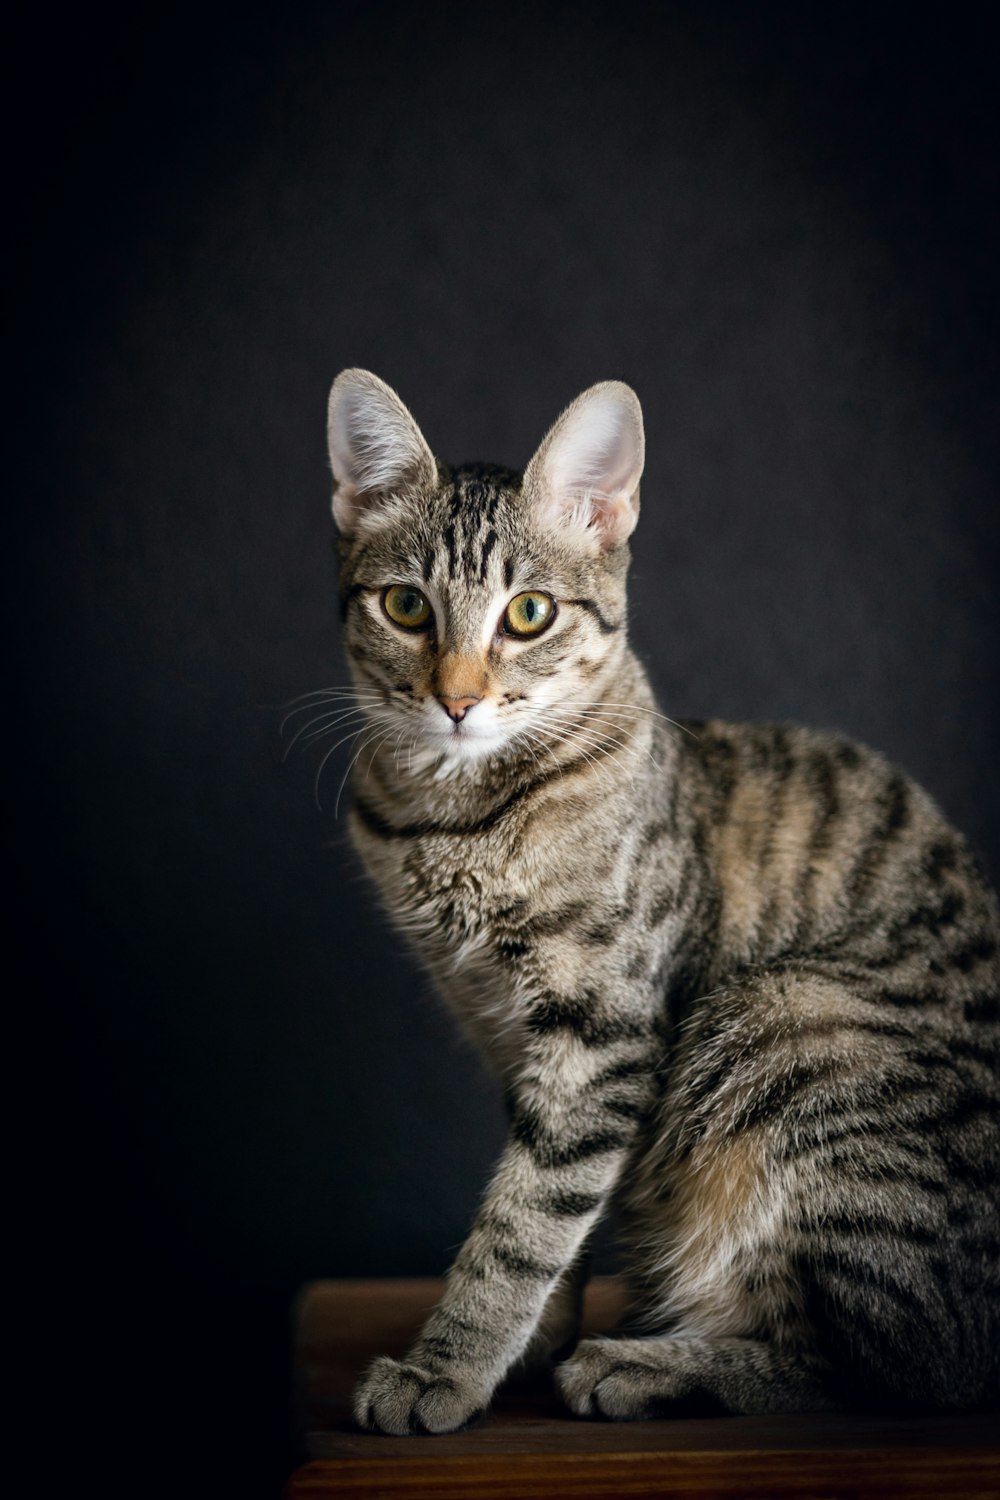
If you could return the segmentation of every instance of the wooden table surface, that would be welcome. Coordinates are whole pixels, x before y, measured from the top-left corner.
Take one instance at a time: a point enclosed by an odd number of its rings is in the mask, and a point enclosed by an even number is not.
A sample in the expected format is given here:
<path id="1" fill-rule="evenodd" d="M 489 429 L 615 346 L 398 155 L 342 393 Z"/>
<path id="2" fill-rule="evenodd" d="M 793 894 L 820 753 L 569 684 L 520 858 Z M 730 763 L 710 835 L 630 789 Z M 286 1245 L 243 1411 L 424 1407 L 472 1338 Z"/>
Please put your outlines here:
<path id="1" fill-rule="evenodd" d="M 818 1500 L 872 1497 L 933 1497 L 937 1500 L 1000 1500 L 1000 1415 L 899 1418 L 836 1414 L 663 1420 L 623 1424 L 583 1421 L 568 1414 L 547 1382 L 522 1383 L 503 1390 L 479 1425 L 461 1433 L 429 1437 L 387 1438 L 357 1431 L 350 1416 L 350 1392 L 361 1368 L 375 1354 L 402 1354 L 441 1293 L 440 1280 L 316 1282 L 303 1289 L 295 1311 L 294 1418 L 302 1464 L 286 1485 L 285 1500 L 323 1500 L 327 1497 L 541 1497 L 710 1496 L 778 1500 L 794 1496 Z M 612 1323 L 622 1299 L 614 1281 L 597 1279 L 588 1290 L 584 1328 L 598 1332 Z"/>

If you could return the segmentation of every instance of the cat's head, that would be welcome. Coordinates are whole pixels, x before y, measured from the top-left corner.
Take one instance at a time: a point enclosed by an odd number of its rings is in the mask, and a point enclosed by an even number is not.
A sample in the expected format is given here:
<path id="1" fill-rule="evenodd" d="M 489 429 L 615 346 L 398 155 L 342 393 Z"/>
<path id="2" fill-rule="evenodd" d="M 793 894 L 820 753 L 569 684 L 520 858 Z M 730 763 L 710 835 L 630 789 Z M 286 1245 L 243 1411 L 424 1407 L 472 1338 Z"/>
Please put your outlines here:
<path id="1" fill-rule="evenodd" d="M 330 395 L 328 433 L 335 486 L 333 512 L 341 537 L 341 574 L 348 651 L 360 698 L 371 718 L 414 748 L 434 751 L 458 765 L 535 746 L 558 735 L 585 704 L 607 695 L 624 647 L 627 540 L 636 523 L 644 447 L 641 407 L 632 389 L 617 381 L 590 387 L 561 414 L 522 475 L 487 464 L 450 468 L 436 461 L 415 421 L 395 392 L 367 370 L 349 369 L 337 377 Z"/>

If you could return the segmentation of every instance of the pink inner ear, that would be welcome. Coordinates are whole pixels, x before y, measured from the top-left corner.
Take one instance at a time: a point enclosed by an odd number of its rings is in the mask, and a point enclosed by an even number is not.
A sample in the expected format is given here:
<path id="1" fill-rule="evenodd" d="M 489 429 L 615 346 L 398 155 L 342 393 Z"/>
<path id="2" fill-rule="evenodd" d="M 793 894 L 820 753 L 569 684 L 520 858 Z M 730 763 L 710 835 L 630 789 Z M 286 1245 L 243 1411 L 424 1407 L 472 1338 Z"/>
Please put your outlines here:
<path id="1" fill-rule="evenodd" d="M 635 527 L 638 517 L 637 489 L 634 496 L 620 490 L 610 497 L 598 496 L 592 501 L 593 511 L 591 525 L 601 533 L 603 548 L 608 549 L 625 541 Z"/>
<path id="2" fill-rule="evenodd" d="M 543 518 L 592 548 L 596 541 L 605 551 L 623 542 L 633 530 L 638 514 L 637 493 L 644 461 L 644 440 L 641 409 L 633 391 L 621 382 L 605 382 L 584 392 L 558 419 L 529 468 L 528 477 L 540 483 Z"/>
<path id="3" fill-rule="evenodd" d="M 333 503 L 333 515 L 342 534 L 352 535 L 363 518 L 391 508 L 400 495 L 434 485 L 437 474 L 436 463 L 416 422 L 395 392 L 371 372 L 350 368 L 337 377 L 331 392 L 328 410 L 328 436 L 331 465 L 337 486 Z"/>

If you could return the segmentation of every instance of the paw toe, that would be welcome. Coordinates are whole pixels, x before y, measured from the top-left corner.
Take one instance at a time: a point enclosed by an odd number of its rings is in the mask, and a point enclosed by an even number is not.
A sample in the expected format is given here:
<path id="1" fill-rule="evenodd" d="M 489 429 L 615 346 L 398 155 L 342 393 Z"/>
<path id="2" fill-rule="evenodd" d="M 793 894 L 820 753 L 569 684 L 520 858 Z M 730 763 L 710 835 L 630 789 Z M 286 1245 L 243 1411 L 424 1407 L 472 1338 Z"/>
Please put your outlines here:
<path id="1" fill-rule="evenodd" d="M 354 1413 L 358 1424 L 367 1430 L 394 1436 L 434 1434 L 456 1430 L 480 1414 L 483 1402 L 452 1379 L 412 1365 L 385 1358 L 375 1361 L 361 1381 L 355 1397 Z"/>
<path id="2" fill-rule="evenodd" d="M 573 1356 L 556 1371 L 556 1381 L 563 1398 L 572 1411 L 581 1416 L 615 1421 L 640 1420 L 652 1414 L 649 1389 L 651 1373 L 643 1364 L 630 1357 L 622 1343 L 611 1340 L 588 1340 L 581 1344 Z"/>
<path id="3" fill-rule="evenodd" d="M 600 1416 L 600 1412 L 596 1409 L 593 1398 L 594 1388 L 602 1378 L 604 1363 L 600 1341 L 587 1340 L 580 1343 L 570 1358 L 557 1368 L 555 1374 L 556 1385 L 566 1403 L 575 1414 L 586 1417 Z"/>

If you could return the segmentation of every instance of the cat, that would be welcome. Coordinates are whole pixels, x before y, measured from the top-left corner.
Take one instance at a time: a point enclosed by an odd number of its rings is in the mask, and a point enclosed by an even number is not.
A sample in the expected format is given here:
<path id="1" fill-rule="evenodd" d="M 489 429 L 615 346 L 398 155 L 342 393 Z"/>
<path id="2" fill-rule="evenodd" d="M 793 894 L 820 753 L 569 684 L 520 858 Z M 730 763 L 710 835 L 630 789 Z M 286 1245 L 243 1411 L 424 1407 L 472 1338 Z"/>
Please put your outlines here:
<path id="1" fill-rule="evenodd" d="M 559 1352 L 553 1378 L 572 1413 L 630 1420 L 694 1410 L 755 1414 L 864 1405 L 888 1409 L 978 1408 L 997 1395 L 1000 1340 L 997 1185 L 1000 1162 L 999 908 L 965 843 L 922 790 L 873 752 L 837 736 L 789 726 L 667 721 L 626 638 L 626 576 L 644 459 L 643 417 L 635 392 L 616 380 L 592 386 L 563 412 L 524 471 L 438 463 L 400 397 L 373 374 L 352 368 L 333 383 L 328 424 L 346 642 L 363 731 L 350 816 L 353 841 L 386 906 L 506 1090 L 511 1125 L 497 1170 L 437 1307 L 404 1361 L 379 1357 L 360 1378 L 354 1412 L 361 1427 L 388 1434 L 449 1432 L 477 1417 L 511 1367 L 534 1353 Z M 612 1205 L 619 1220 L 631 1314 L 614 1336 L 573 1342 L 588 1236 Z"/>

